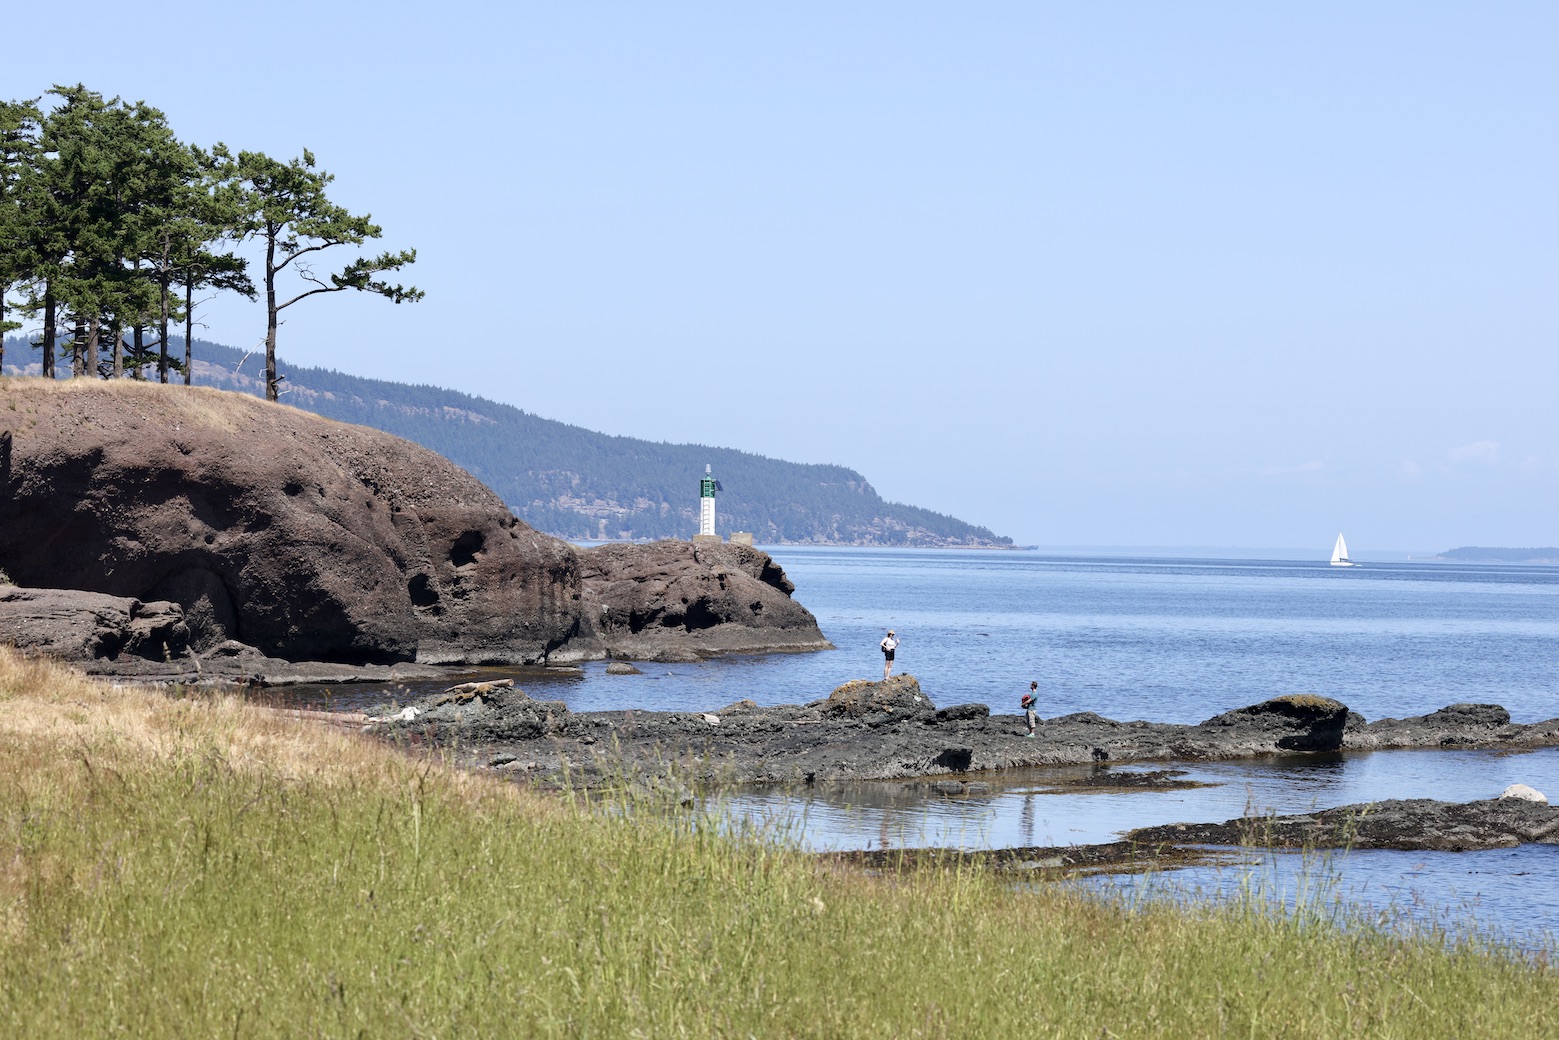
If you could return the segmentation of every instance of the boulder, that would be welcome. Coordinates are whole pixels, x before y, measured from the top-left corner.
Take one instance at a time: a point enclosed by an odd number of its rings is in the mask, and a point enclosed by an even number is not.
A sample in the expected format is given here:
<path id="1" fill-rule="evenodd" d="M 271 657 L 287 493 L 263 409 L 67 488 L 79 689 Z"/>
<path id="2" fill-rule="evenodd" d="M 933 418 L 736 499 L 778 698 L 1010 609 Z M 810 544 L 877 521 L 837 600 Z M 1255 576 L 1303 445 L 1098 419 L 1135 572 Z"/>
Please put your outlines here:
<path id="1" fill-rule="evenodd" d="M 1214 742 L 1227 749 L 1226 753 L 1244 754 L 1283 751 L 1311 752 L 1336 750 L 1341 747 L 1349 713 L 1346 706 L 1332 699 L 1310 694 L 1282 696 L 1216 716 L 1200 724 L 1197 736 Z"/>
<path id="2" fill-rule="evenodd" d="M 922 692 L 918 680 L 909 675 L 899 675 L 880 682 L 865 680 L 854 680 L 837 688 L 826 698 L 813 704 L 821 708 L 823 718 L 864 718 L 890 716 L 898 720 L 936 715 L 937 710 L 931 699 Z"/>
<path id="3" fill-rule="evenodd" d="M 687 661 L 727 652 L 799 651 L 831 648 L 812 614 L 790 596 L 795 587 L 769 555 L 748 546 L 667 541 L 643 544 L 615 543 L 583 550 L 579 554 L 585 618 L 599 644 L 613 657 L 653 661 Z"/>
<path id="4" fill-rule="evenodd" d="M 146 603 L 177 602 L 197 651 L 237 639 L 271 658 L 333 662 L 516 663 L 541 661 L 566 645 L 574 656 L 600 656 L 581 626 L 579 561 L 571 547 L 520 523 L 491 491 L 446 459 L 400 438 L 231 392 L 126 381 L 14 379 L 0 379 L 0 414 L 8 448 L 0 474 L 0 568 L 21 585 L 75 589 Z M 155 642 L 166 624 L 144 615 L 137 639 Z"/>
<path id="5" fill-rule="evenodd" d="M 938 723 L 962 721 L 973 721 L 989 719 L 990 711 L 988 705 L 981 703 L 964 703 L 943 708 L 936 711 L 936 719 Z"/>
<path id="6" fill-rule="evenodd" d="M 168 662 L 189 656 L 190 633 L 178 604 L 164 601 L 145 603 L 135 599 L 74 590 L 20 588 L 12 585 L 0 585 L 0 640 L 26 653 L 39 653 L 83 662 L 138 658 L 153 662 Z"/>
<path id="7" fill-rule="evenodd" d="M 1546 796 L 1528 785 L 1517 783 L 1507 787 L 1500 795 L 1500 799 L 1519 799 L 1544 804 L 1549 804 Z"/>

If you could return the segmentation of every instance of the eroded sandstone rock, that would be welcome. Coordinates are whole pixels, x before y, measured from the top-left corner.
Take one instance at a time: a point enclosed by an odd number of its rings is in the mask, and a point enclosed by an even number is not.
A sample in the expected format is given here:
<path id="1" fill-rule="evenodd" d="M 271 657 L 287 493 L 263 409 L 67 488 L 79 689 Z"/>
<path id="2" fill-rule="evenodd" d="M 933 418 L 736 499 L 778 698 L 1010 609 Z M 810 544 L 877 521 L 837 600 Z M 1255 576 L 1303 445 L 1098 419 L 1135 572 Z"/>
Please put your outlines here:
<path id="1" fill-rule="evenodd" d="M 579 551 L 585 620 L 609 655 L 625 659 L 655 661 L 691 661 L 719 653 L 829 649 L 813 615 L 790 596 L 795 588 L 769 554 L 746 546 L 714 543 L 702 544 L 669 540 L 643 544 L 615 543 Z"/>
<path id="2" fill-rule="evenodd" d="M 273 658 L 313 661 L 515 663 L 538 661 L 581 634 L 578 559 L 566 543 L 537 533 L 515 519 L 494 493 L 441 456 L 396 437 L 233 393 L 129 381 L 0 379 L 0 422 L 10 435 L 7 465 L 0 475 L 0 567 L 21 585 L 87 590 L 117 597 L 180 603 L 198 652 L 233 638 Z"/>

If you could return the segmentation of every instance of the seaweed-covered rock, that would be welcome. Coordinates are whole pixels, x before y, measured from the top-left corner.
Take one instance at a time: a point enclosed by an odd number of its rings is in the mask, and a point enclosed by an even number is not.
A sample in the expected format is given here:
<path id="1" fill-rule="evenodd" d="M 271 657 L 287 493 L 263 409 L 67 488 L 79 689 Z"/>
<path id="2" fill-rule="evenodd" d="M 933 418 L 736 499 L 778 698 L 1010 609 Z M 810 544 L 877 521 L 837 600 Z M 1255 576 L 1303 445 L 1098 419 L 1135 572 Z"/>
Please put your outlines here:
<path id="1" fill-rule="evenodd" d="M 1284 751 L 1332 751 L 1341 748 L 1349 712 L 1345 705 L 1332 699 L 1314 695 L 1289 695 L 1275 698 L 1213 717 L 1200 725 L 1199 730 L 1229 747 L 1231 753 L 1254 753 Z"/>
<path id="2" fill-rule="evenodd" d="M 1387 718 L 1359 727 L 1350 728 L 1344 744 L 1349 748 L 1470 746 L 1518 736 L 1524 728 L 1512 725 L 1509 712 L 1500 705 L 1457 703 L 1425 715 L 1401 719 Z"/>

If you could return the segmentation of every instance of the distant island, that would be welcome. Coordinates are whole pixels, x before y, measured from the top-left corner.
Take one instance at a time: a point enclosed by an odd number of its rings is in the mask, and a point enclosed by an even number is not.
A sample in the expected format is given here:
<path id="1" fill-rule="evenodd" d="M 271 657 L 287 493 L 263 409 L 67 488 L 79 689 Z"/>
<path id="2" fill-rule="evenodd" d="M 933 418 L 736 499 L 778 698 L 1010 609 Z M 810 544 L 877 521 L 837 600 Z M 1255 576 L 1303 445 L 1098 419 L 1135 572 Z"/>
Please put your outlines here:
<path id="1" fill-rule="evenodd" d="M 402 384 L 278 362 L 285 379 L 280 402 L 327 417 L 388 432 L 431 449 L 470 472 L 500 496 L 516 515 L 538 530 L 572 540 L 632 541 L 689 537 L 698 531 L 698 481 L 709 464 L 724 487 L 718 502 L 718 532 L 747 531 L 761 544 L 812 544 L 923 547 L 1014 548 L 1012 539 L 951 516 L 883 499 L 860 472 L 838 465 L 792 463 L 726 448 L 658 442 L 603 434 L 541 417 L 514 407 L 434 386 Z M 264 396 L 264 356 L 196 339 L 193 348 L 193 383 Z M 40 352 L 23 338 L 5 341 L 6 374 L 39 373 Z M 182 356 L 184 342 L 175 336 L 176 355 Z"/>
<path id="2" fill-rule="evenodd" d="M 1483 547 L 1468 546 L 1448 550 L 1440 554 L 1438 559 L 1465 562 L 1491 562 L 1521 564 L 1559 564 L 1559 547 L 1521 548 Z"/>

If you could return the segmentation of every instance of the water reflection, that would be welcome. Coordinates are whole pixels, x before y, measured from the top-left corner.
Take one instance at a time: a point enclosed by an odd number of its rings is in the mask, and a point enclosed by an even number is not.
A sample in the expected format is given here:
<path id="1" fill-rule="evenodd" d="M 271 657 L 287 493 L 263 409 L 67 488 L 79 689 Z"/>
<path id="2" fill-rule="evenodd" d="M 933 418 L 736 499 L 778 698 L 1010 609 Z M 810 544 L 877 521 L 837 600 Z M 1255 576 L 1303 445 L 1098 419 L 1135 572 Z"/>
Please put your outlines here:
<path id="1" fill-rule="evenodd" d="M 1495 797 L 1509 784 L 1522 783 L 1559 797 L 1559 747 L 1514 753 L 1479 751 L 1390 751 L 1205 763 L 1147 764 L 1112 770 L 1117 774 L 1174 768 L 1186 771 L 1182 778 L 1211 785 L 1189 790 L 1067 790 L 1065 782 L 1092 773 L 1094 766 L 1021 771 L 988 781 L 884 783 L 748 792 L 717 798 L 721 810 L 777 827 L 803 847 L 816 850 L 928 847 L 971 849 L 1105 843 L 1133 828 L 1183 822 L 1221 821 L 1248 814 L 1287 814 L 1395 798 L 1433 798 L 1456 802 Z M 1323 854 L 1329 896 L 1389 919 L 1492 931 L 1528 949 L 1542 949 L 1559 930 L 1559 846 L 1527 845 L 1516 848 L 1464 853 L 1364 850 Z M 1188 898 L 1223 898 L 1250 888 L 1252 876 L 1248 867 L 1194 867 L 1148 878 L 1110 878 L 1096 883 L 1127 887 L 1158 886 L 1153 893 Z M 1314 891 L 1316 863 L 1296 854 L 1263 853 L 1256 878 L 1290 906 L 1301 891 Z"/>
<path id="2" fill-rule="evenodd" d="M 1516 753 L 1446 750 L 1358 752 L 1319 756 L 1282 756 L 1251 760 L 1136 765 L 1108 770 L 1113 776 L 1172 768 L 1185 773 L 1179 779 L 1210 785 L 1188 790 L 1071 790 L 1066 784 L 1098 770 L 1090 766 L 1021 770 L 968 783 L 954 781 L 878 783 L 761 790 L 717 796 L 724 809 L 757 820 L 786 820 L 806 847 L 818 850 L 911 845 L 968 849 L 1021 846 L 1060 846 L 1114 841 L 1129 829 L 1173 823 L 1219 821 L 1252 814 L 1287 814 L 1395 798 L 1431 798 L 1459 802 L 1495 797 L 1509 784 L 1522 783 L 1559 796 L 1559 747 Z"/>

